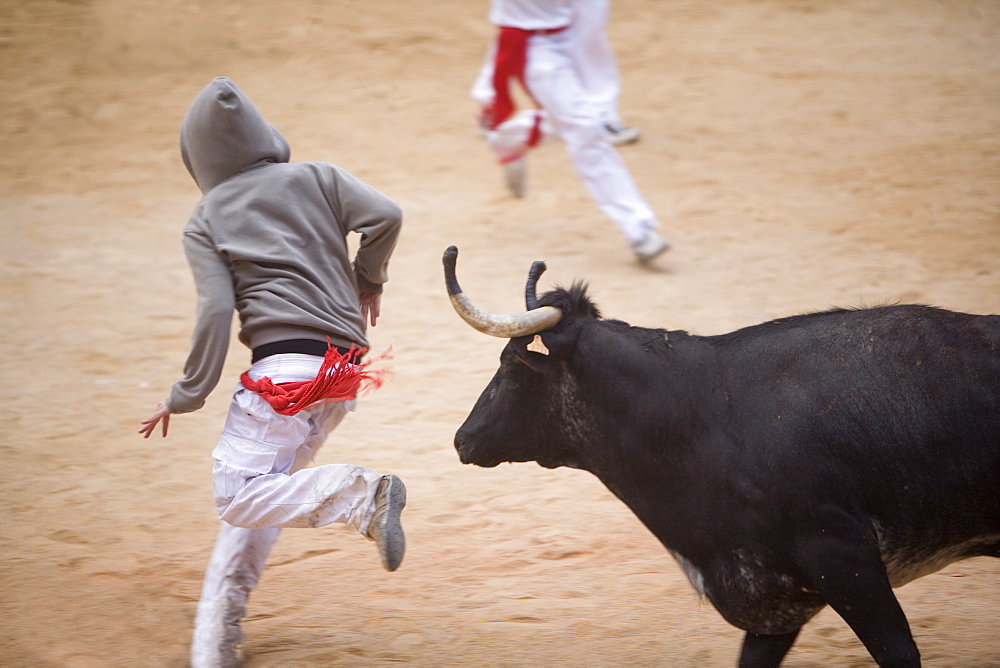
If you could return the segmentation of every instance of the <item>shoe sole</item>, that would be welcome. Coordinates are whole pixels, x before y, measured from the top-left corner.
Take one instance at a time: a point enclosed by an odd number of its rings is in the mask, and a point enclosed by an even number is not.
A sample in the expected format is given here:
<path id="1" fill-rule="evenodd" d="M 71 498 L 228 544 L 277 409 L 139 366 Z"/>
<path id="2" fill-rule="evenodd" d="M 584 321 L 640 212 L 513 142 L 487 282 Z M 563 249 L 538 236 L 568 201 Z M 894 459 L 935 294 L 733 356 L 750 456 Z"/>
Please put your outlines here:
<path id="1" fill-rule="evenodd" d="M 400 515 L 406 504 L 406 489 L 401 479 L 393 474 L 387 477 L 388 488 L 385 493 L 386 506 L 384 512 L 376 524 L 374 530 L 376 543 L 378 547 L 381 563 L 386 570 L 391 572 L 397 569 L 401 563 L 405 552 L 405 535 L 402 528 Z"/>
<path id="2" fill-rule="evenodd" d="M 641 132 L 635 128 L 623 128 L 617 131 L 613 130 L 611 125 L 605 125 L 605 133 L 608 140 L 612 145 L 619 146 L 631 144 L 638 142 L 641 137 Z"/>
<path id="3" fill-rule="evenodd" d="M 665 243 L 662 247 L 651 253 L 643 255 L 637 254 L 637 258 L 640 264 L 647 264 L 671 249 L 670 243 Z"/>
<path id="4" fill-rule="evenodd" d="M 623 137 L 609 137 L 609 141 L 612 145 L 617 146 L 621 146 L 630 145 L 638 142 L 640 138 L 638 134 L 633 136 Z"/>

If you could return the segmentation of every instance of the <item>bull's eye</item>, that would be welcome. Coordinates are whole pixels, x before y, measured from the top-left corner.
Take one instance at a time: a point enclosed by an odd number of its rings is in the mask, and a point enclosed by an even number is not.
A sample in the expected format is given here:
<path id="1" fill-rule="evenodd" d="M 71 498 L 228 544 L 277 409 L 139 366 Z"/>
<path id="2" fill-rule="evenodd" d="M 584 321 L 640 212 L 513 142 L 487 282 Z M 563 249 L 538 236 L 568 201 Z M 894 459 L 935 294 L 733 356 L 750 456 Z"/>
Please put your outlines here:
<path id="1" fill-rule="evenodd" d="M 515 354 L 517 361 L 529 368 L 532 372 L 537 373 L 543 373 L 545 369 L 537 364 L 534 364 L 524 357 L 519 354 Z"/>

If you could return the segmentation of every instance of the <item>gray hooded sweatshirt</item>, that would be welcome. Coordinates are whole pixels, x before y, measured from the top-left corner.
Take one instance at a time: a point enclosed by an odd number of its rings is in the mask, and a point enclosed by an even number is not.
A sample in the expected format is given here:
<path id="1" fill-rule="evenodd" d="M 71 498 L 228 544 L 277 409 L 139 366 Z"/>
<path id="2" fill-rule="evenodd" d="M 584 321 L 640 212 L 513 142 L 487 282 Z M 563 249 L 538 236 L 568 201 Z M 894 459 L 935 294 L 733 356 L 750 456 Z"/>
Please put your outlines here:
<path id="1" fill-rule="evenodd" d="M 240 340 L 250 348 L 286 339 L 328 340 L 335 345 L 368 347 L 357 291 L 381 292 L 402 221 L 399 205 L 339 167 L 321 162 L 289 163 L 289 145 L 277 130 L 267 123 L 248 97 L 228 78 L 218 77 L 197 96 L 183 122 L 180 141 L 182 159 L 204 196 L 184 229 L 183 244 L 197 287 L 197 315 L 191 351 L 184 368 L 185 377 L 174 385 L 166 404 L 174 414 L 198 410 L 218 383 L 227 352 L 234 308 L 240 316 Z M 349 232 L 360 234 L 359 248 L 352 262 L 346 240 Z"/>

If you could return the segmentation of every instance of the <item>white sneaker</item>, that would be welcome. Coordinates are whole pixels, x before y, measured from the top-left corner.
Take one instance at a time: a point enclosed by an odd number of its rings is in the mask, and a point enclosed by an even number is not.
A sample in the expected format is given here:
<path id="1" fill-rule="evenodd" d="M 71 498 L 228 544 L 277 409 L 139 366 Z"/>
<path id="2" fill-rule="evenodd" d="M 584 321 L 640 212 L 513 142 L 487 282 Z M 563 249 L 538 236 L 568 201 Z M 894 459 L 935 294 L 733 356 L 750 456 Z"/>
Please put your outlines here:
<path id="1" fill-rule="evenodd" d="M 628 126 L 609 124 L 605 124 L 604 128 L 609 142 L 614 145 L 625 145 L 634 143 L 639 140 L 641 133 L 637 128 Z"/>
<path id="2" fill-rule="evenodd" d="M 517 198 L 523 198 L 526 193 L 526 157 L 521 157 L 502 164 L 506 184 L 512 195 Z"/>
<path id="3" fill-rule="evenodd" d="M 640 263 L 647 263 L 665 252 L 671 248 L 670 243 L 661 237 L 655 231 L 649 231 L 645 239 L 637 244 L 633 244 L 633 249 Z"/>

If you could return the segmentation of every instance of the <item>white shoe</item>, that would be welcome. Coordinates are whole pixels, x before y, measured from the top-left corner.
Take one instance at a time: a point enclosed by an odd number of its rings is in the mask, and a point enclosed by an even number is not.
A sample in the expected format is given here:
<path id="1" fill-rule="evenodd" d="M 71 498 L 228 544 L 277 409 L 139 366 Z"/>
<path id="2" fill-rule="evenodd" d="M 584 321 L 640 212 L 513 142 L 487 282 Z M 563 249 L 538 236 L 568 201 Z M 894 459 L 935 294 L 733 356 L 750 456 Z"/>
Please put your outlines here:
<path id="1" fill-rule="evenodd" d="M 633 244 L 633 249 L 640 263 L 647 263 L 667 251 L 671 248 L 670 243 L 661 237 L 655 231 L 649 231 L 645 239 L 637 244 Z"/>
<path id="2" fill-rule="evenodd" d="M 506 184 L 512 195 L 517 198 L 523 198 L 526 193 L 526 158 L 524 156 L 507 162 L 502 165 Z"/>
<path id="3" fill-rule="evenodd" d="M 637 142 L 641 136 L 641 132 L 635 127 L 611 124 L 605 124 L 604 128 L 609 142 L 614 145 L 625 145 Z"/>

